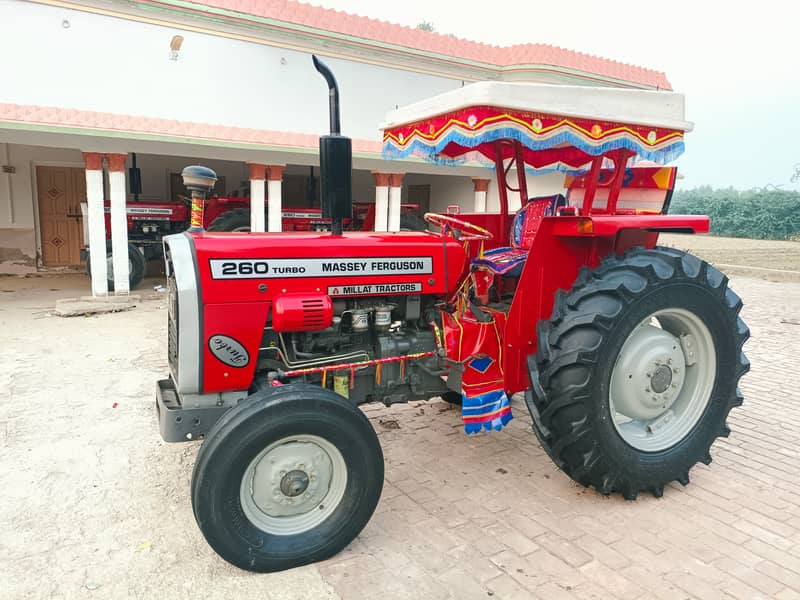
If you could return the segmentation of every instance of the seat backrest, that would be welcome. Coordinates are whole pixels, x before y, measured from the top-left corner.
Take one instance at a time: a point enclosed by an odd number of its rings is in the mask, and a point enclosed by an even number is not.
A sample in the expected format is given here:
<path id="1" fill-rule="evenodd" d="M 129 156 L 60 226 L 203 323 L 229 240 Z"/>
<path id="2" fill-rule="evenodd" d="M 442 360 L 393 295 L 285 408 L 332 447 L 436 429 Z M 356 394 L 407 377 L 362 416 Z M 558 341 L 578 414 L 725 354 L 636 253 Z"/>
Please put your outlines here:
<path id="1" fill-rule="evenodd" d="M 517 211 L 513 220 L 510 235 L 510 241 L 513 248 L 530 249 L 534 238 L 543 217 L 554 214 L 555 207 L 564 204 L 564 197 L 560 193 L 552 196 L 530 198 L 526 204 Z"/>

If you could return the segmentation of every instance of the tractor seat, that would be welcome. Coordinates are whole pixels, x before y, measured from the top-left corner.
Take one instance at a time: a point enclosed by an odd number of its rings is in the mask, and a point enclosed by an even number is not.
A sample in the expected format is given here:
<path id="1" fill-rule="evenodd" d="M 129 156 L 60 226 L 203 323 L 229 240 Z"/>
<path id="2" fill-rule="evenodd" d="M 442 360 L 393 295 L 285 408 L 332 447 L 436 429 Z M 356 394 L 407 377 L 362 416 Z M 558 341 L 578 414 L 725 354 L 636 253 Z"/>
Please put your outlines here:
<path id="1" fill-rule="evenodd" d="M 513 219 L 509 237 L 512 245 L 508 247 L 495 248 L 484 252 L 483 257 L 471 260 L 472 269 L 485 269 L 497 275 L 502 275 L 510 277 L 519 277 L 536 233 L 543 217 L 555 214 L 556 207 L 566 205 L 566 198 L 559 193 L 553 196 L 530 198 L 527 203 L 517 211 Z"/>

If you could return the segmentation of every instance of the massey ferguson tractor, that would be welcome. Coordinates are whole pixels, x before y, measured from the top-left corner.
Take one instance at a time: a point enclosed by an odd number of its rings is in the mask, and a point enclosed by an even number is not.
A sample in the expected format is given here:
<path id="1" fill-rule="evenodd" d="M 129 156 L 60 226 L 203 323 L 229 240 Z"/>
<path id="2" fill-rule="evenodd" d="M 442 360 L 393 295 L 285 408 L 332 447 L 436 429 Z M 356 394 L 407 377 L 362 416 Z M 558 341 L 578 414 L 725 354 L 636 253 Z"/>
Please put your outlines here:
<path id="1" fill-rule="evenodd" d="M 202 204 L 216 177 L 205 167 L 186 167 L 183 178 L 193 197 L 191 229 L 164 239 L 169 291 L 167 352 L 171 375 L 156 385 L 160 433 L 166 441 L 202 440 L 190 486 L 194 515 L 208 543 L 230 564 L 266 573 L 329 558 L 350 543 L 368 522 L 380 498 L 384 475 L 383 456 L 376 433 L 357 405 L 367 402 L 397 403 L 439 397 L 460 403 L 466 433 L 495 436 L 512 417 L 509 396 L 523 393 L 538 441 L 556 464 L 577 483 L 633 500 L 642 491 L 659 496 L 673 479 L 687 486 L 690 470 L 698 461 L 708 464 L 714 439 L 730 434 L 725 417 L 743 401 L 736 384 L 749 367 L 742 348 L 750 333 L 738 315 L 743 305 L 721 272 L 693 255 L 657 245 L 660 232 L 707 233 L 709 217 L 668 215 L 653 189 L 622 198 L 623 184 L 633 160 L 661 166 L 681 154 L 686 123 L 683 97 L 676 93 L 493 82 L 476 83 L 391 112 L 383 129 L 386 158 L 416 156 L 445 164 L 464 159 L 492 161 L 496 170 L 500 204 L 499 214 L 425 214 L 438 232 L 343 232 L 343 222 L 351 216 L 351 141 L 340 134 L 337 84 L 330 70 L 314 57 L 314 64 L 329 85 L 331 133 L 320 138 L 322 208 L 332 224 L 331 232 L 219 233 L 203 231 Z M 527 197 L 525 169 L 561 169 L 580 179 L 567 196 Z M 522 208 L 508 214 L 508 191 L 518 191 Z M 517 184 L 507 181 L 515 165 Z M 668 168 L 654 178 L 675 176 Z"/>

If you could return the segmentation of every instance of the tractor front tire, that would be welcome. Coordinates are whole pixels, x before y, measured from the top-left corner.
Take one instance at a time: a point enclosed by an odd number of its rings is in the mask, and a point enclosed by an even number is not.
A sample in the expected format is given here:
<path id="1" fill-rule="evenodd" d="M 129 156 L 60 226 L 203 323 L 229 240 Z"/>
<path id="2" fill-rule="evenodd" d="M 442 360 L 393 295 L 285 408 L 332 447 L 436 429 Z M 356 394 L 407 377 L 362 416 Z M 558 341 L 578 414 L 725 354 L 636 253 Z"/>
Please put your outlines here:
<path id="1" fill-rule="evenodd" d="M 375 430 L 362 412 L 342 397 L 328 390 L 305 384 L 291 384 L 255 393 L 225 414 L 209 433 L 197 456 L 192 481 L 192 502 L 196 520 L 207 541 L 220 556 L 237 567 L 256 572 L 274 572 L 326 559 L 339 552 L 357 536 L 372 516 L 381 494 L 384 475 L 383 455 Z"/>
<path id="2" fill-rule="evenodd" d="M 250 210 L 246 208 L 237 208 L 225 212 L 217 217 L 208 227 L 208 231 L 215 232 L 248 232 L 251 230 L 250 219 Z"/>
<path id="3" fill-rule="evenodd" d="M 711 463 L 710 447 L 718 436 L 726 437 L 730 431 L 725 421 L 730 410 L 744 401 L 737 385 L 750 366 L 741 349 L 750 332 L 738 315 L 743 304 L 720 271 L 695 256 L 673 249 L 658 247 L 652 250 L 636 248 L 620 256 L 607 257 L 594 271 L 584 267 L 569 293 L 558 292 L 551 319 L 538 323 L 538 351 L 528 359 L 532 387 L 527 396 L 537 436 L 546 452 L 573 480 L 585 486 L 593 486 L 604 495 L 620 491 L 626 499 L 635 499 L 641 490 L 661 497 L 665 485 L 674 480 L 687 486 L 690 469 L 698 462 Z"/>

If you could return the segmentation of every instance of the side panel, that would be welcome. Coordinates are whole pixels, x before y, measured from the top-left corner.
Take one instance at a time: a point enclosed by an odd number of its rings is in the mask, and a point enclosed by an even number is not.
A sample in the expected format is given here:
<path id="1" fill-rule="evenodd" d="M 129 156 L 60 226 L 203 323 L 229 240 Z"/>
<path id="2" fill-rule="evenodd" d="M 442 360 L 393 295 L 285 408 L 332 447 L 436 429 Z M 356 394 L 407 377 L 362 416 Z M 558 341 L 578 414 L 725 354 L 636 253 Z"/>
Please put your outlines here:
<path id="1" fill-rule="evenodd" d="M 211 304 L 205 306 L 203 322 L 204 329 L 202 338 L 204 358 L 203 385 L 202 391 L 207 394 L 217 392 L 248 389 L 253 379 L 260 345 L 270 306 L 268 302 L 250 302 L 246 303 Z"/>
<path id="2" fill-rule="evenodd" d="M 392 295 L 397 293 L 446 295 L 455 291 L 466 273 L 466 256 L 462 245 L 456 240 L 429 233 L 404 232 L 379 234 L 362 232 L 346 232 L 342 237 L 325 233 L 206 233 L 193 235 L 197 251 L 199 272 L 202 283 L 202 297 L 205 304 L 271 302 L 276 296 L 288 293 L 325 293 L 332 296 Z"/>
<path id="3" fill-rule="evenodd" d="M 539 320 L 550 317 L 557 289 L 570 289 L 581 267 L 585 265 L 592 267 L 599 261 L 595 259 L 597 238 L 556 237 L 553 233 L 554 219 L 544 219 L 540 226 L 520 277 L 508 316 L 504 342 L 503 365 L 506 391 L 510 394 L 527 389 L 528 385 L 525 363 L 527 356 L 536 351 L 536 327 Z"/>

